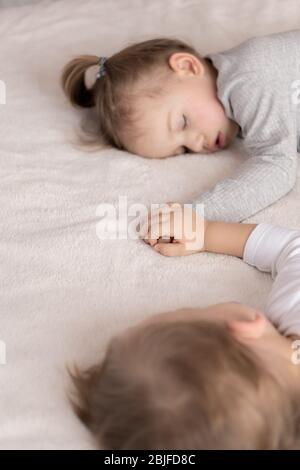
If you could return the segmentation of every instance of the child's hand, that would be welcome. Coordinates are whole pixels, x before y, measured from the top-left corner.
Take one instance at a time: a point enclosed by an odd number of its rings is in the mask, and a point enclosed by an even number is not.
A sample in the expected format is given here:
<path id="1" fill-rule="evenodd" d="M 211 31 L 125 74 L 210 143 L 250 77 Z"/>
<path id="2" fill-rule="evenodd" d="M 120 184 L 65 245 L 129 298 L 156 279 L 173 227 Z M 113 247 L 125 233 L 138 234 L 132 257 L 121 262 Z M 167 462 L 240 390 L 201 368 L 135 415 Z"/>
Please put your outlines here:
<path id="1" fill-rule="evenodd" d="M 176 203 L 166 203 L 164 208 L 160 208 L 148 214 L 148 220 L 141 228 L 140 234 L 144 241 L 150 245 L 156 251 L 165 256 L 182 256 L 205 251 L 204 241 L 204 237 L 208 222 L 189 207 Z"/>

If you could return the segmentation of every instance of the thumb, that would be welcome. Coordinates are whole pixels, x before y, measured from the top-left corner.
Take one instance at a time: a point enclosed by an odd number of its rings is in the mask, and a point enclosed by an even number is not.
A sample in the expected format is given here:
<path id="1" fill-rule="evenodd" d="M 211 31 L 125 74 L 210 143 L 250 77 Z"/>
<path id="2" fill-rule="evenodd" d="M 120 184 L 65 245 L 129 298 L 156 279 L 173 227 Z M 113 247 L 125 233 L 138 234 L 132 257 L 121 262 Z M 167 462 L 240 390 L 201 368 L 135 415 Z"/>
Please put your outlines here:
<path id="1" fill-rule="evenodd" d="M 186 254 L 185 251 L 184 245 L 180 243 L 157 243 L 154 247 L 155 251 L 165 256 L 170 256 L 168 257 L 177 256 L 182 256 Z"/>

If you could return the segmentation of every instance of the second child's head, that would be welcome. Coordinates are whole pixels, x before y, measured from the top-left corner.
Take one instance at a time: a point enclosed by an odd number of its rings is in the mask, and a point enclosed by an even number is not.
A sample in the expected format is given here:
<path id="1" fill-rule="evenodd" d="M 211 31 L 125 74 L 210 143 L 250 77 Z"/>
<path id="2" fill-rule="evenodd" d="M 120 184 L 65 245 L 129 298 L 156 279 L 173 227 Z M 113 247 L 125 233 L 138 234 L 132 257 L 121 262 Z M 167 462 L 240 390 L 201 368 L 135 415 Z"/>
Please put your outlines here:
<path id="1" fill-rule="evenodd" d="M 224 108 L 217 94 L 217 79 L 218 73 L 209 58 L 204 58 L 191 46 L 177 39 L 158 38 L 131 45 L 107 58 L 105 65 L 105 75 L 96 80 L 97 66 L 100 57 L 89 55 L 81 55 L 68 62 L 64 68 L 61 79 L 62 87 L 73 105 L 85 107 L 95 107 L 96 137 L 106 144 L 149 158 L 162 158 L 187 152 L 202 153 L 210 153 L 219 149 L 216 145 L 220 132 L 226 137 L 222 148 L 228 147 L 237 134 L 239 126 L 226 116 Z M 87 69 L 95 68 L 94 74 L 95 79 L 93 84 L 88 88 L 86 77 Z"/>
<path id="2" fill-rule="evenodd" d="M 72 403 L 79 417 L 93 433 L 100 448 L 121 450 L 138 449 L 281 449 L 298 448 L 299 438 L 300 373 L 298 367 L 291 362 L 291 339 L 281 336 L 264 315 L 252 308 L 235 302 L 214 305 L 201 309 L 183 309 L 152 316 L 112 339 L 102 360 L 87 370 L 71 372 L 76 389 L 76 398 Z"/>

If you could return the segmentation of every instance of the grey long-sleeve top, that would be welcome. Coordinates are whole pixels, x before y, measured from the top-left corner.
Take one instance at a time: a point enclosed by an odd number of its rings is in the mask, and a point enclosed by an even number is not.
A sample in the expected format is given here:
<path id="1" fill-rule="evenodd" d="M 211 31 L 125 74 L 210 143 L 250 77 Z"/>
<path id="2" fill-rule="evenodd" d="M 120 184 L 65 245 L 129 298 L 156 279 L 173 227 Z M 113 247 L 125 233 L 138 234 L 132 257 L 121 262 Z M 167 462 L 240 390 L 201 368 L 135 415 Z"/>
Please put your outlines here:
<path id="1" fill-rule="evenodd" d="M 295 184 L 298 157 L 297 153 L 300 149 L 299 135 L 300 131 L 300 63 L 300 29 L 251 38 L 232 48 L 221 52 L 204 56 L 211 60 L 218 71 L 217 84 L 217 94 L 225 109 L 226 115 L 239 124 L 240 130 L 238 136 L 243 138 L 249 158 L 239 166 L 232 176 L 219 182 L 210 190 L 205 192 L 198 198 L 190 202 L 197 211 L 196 203 L 204 203 L 204 215 L 207 219 L 239 222 L 249 217 L 273 203 L 289 192 Z"/>

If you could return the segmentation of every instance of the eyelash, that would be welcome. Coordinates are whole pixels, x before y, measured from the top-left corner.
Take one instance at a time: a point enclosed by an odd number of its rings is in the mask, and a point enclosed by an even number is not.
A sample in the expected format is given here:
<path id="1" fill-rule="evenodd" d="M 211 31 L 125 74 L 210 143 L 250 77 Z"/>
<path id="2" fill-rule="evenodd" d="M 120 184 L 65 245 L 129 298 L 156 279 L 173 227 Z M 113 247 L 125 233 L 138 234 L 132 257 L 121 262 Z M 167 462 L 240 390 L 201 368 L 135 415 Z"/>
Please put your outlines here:
<path id="1" fill-rule="evenodd" d="M 185 124 L 183 127 L 183 131 L 187 126 L 187 120 L 184 114 L 183 116 Z M 183 149 L 184 149 L 184 153 L 189 153 L 189 149 L 188 148 L 184 146 Z"/>

